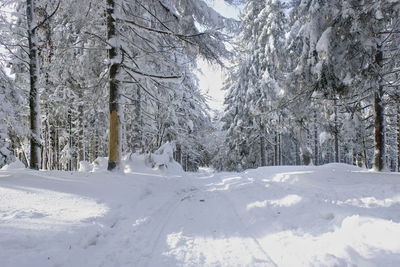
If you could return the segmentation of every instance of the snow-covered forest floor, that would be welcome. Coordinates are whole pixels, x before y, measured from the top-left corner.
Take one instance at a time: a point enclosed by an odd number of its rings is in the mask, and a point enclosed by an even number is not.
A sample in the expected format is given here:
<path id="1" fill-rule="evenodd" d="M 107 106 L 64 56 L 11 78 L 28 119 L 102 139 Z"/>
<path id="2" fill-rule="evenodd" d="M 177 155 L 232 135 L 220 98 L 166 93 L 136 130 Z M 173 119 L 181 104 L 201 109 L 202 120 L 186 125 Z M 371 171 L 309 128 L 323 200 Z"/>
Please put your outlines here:
<path id="1" fill-rule="evenodd" d="M 220 266 L 400 266 L 400 173 L 377 173 L 342 164 L 330 164 L 318 167 L 266 167 L 239 173 L 216 173 L 204 169 L 197 173 L 164 174 L 158 171 L 144 169 L 123 174 L 114 174 L 103 171 L 87 173 L 80 172 L 38 171 L 11 168 L 0 172 L 0 266 Z"/>

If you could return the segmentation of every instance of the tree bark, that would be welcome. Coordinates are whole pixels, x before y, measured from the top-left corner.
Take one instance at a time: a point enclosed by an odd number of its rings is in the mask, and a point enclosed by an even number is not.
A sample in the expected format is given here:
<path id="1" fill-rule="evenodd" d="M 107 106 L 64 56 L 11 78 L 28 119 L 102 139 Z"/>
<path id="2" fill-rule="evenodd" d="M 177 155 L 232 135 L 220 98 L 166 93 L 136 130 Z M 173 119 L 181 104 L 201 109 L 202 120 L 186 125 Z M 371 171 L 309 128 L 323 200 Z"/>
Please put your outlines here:
<path id="1" fill-rule="evenodd" d="M 397 171 L 400 172 L 400 103 L 398 103 L 397 106 L 398 107 L 397 110 Z"/>
<path id="2" fill-rule="evenodd" d="M 334 140 L 335 162 L 338 163 L 340 159 L 339 158 L 339 135 L 338 116 L 338 111 L 337 100 L 335 97 L 334 104 Z"/>
<path id="3" fill-rule="evenodd" d="M 318 136 L 317 119 L 317 113 L 315 109 L 314 114 L 314 165 L 318 165 L 319 163 L 319 159 L 318 142 Z"/>
<path id="4" fill-rule="evenodd" d="M 83 89 L 79 86 L 78 90 L 79 98 L 80 104 L 79 102 L 78 111 L 79 116 L 78 125 L 78 138 L 77 136 L 78 144 L 78 151 L 77 160 L 78 164 L 82 161 L 86 160 L 85 153 L 85 148 L 84 123 L 84 116 L 83 97 Z"/>
<path id="5" fill-rule="evenodd" d="M 274 143 L 275 141 L 274 148 L 274 166 L 277 166 L 278 164 L 278 134 L 275 130 Z"/>
<path id="6" fill-rule="evenodd" d="M 263 166 L 267 166 L 266 159 L 266 147 L 264 133 L 265 135 L 265 128 L 263 122 L 261 122 L 260 125 L 260 164 L 263 168 Z"/>
<path id="7" fill-rule="evenodd" d="M 379 77 L 378 84 L 378 88 L 374 95 L 374 109 L 375 113 L 374 132 L 375 136 L 374 137 L 375 142 L 374 159 L 374 169 L 377 171 L 382 171 L 384 168 L 385 151 L 384 128 L 384 115 L 383 96 L 384 92 L 383 91 L 383 82 L 382 77 Z M 382 48 L 379 44 L 376 56 L 376 63 L 380 66 L 382 66 L 383 54 Z"/>
<path id="8" fill-rule="evenodd" d="M 72 149 L 73 151 L 73 146 L 72 141 L 73 143 L 72 136 L 72 114 L 71 107 L 68 111 L 68 125 L 69 129 L 68 130 L 69 136 L 68 140 L 69 150 L 69 166 L 68 170 L 71 171 L 73 170 L 72 164 L 73 160 L 73 156 Z"/>
<path id="9" fill-rule="evenodd" d="M 120 53 L 116 39 L 116 28 L 115 26 L 116 22 L 114 16 L 115 0 L 107 0 L 107 34 L 108 40 L 111 40 L 111 46 L 108 50 L 108 57 L 110 62 L 109 77 L 109 131 L 108 164 L 108 170 L 111 171 L 115 169 L 120 165 L 121 156 L 121 124 L 119 112 L 119 87 L 118 74 L 120 67 Z"/>
<path id="10" fill-rule="evenodd" d="M 37 170 L 40 168 L 41 156 L 41 144 L 40 137 L 41 129 L 40 106 L 39 90 L 38 89 L 38 72 L 37 39 L 34 18 L 34 0 L 27 0 L 27 11 L 26 11 L 28 30 L 29 61 L 30 88 L 29 97 L 30 119 L 30 128 L 31 132 L 30 141 L 30 168 Z"/>

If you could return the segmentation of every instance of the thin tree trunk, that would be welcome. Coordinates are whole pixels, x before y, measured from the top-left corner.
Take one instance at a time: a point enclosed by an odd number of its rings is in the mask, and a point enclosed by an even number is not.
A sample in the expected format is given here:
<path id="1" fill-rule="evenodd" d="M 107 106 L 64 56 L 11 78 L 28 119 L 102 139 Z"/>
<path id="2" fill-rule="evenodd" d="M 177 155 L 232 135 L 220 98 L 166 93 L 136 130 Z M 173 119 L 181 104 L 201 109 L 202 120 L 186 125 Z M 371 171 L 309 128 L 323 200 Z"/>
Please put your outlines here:
<path id="1" fill-rule="evenodd" d="M 398 107 L 397 114 L 397 171 L 400 172 L 400 103 L 398 103 L 397 106 Z"/>
<path id="2" fill-rule="evenodd" d="M 339 161 L 339 135 L 338 118 L 338 111 L 337 100 L 335 97 L 334 104 L 334 140 L 335 162 L 338 163 Z"/>
<path id="3" fill-rule="evenodd" d="M 279 128 L 278 139 L 278 162 L 277 166 L 282 165 L 282 147 L 281 136 L 281 132 L 280 128 Z M 281 127 L 281 116 L 279 116 L 278 123 L 279 127 Z"/>
<path id="4" fill-rule="evenodd" d="M 260 160 L 261 160 L 260 164 L 261 166 L 265 166 L 267 165 L 266 162 L 266 150 L 264 136 L 260 135 Z"/>
<path id="5" fill-rule="evenodd" d="M 382 99 L 383 93 L 383 89 L 380 87 L 378 92 L 375 92 L 374 100 L 375 120 L 374 126 L 375 134 L 375 141 L 374 164 L 374 169 L 378 171 L 381 171 L 384 167 L 384 127 L 383 106 Z"/>
<path id="6" fill-rule="evenodd" d="M 366 168 L 370 167 L 368 165 L 367 150 L 366 145 L 365 136 L 362 137 L 363 154 L 364 160 L 364 164 L 365 168 Z"/>
<path id="7" fill-rule="evenodd" d="M 114 0 L 107 0 L 107 34 L 108 40 L 113 40 L 113 44 L 108 50 L 108 57 L 110 62 L 109 79 L 109 133 L 108 170 L 110 171 L 115 169 L 120 165 L 121 155 L 121 124 L 119 112 L 119 87 L 118 74 L 121 62 L 118 63 L 120 54 L 116 38 L 116 30 L 115 26 L 116 22 L 114 17 L 115 13 L 114 11 L 115 5 Z"/>
<path id="8" fill-rule="evenodd" d="M 47 119 L 44 124 L 44 146 L 42 150 L 42 155 L 43 153 L 42 160 L 42 167 L 45 171 L 46 170 L 48 169 L 49 155 L 50 157 L 49 148 L 49 138 L 48 123 L 48 119 Z"/>
<path id="9" fill-rule="evenodd" d="M 278 165 L 282 165 L 282 146 L 281 137 L 281 133 L 279 133 L 278 136 Z"/>
<path id="10" fill-rule="evenodd" d="M 56 158 L 55 162 L 56 164 L 56 168 L 57 170 L 61 170 L 60 161 L 60 148 L 59 131 L 59 126 L 56 126 L 55 133 L 55 139 L 56 153 Z"/>
<path id="11" fill-rule="evenodd" d="M 85 160 L 85 148 L 84 141 L 85 143 L 84 130 L 84 116 L 83 95 L 83 90 L 79 84 L 78 88 L 78 99 L 79 97 L 78 114 L 79 118 L 78 119 L 78 135 L 76 139 L 78 144 L 77 145 L 77 163 L 78 163 Z"/>
<path id="12" fill-rule="evenodd" d="M 317 113 L 315 109 L 314 114 L 314 164 L 317 165 L 319 164 L 319 159 L 318 142 L 318 136 L 317 119 Z"/>
<path id="13" fill-rule="evenodd" d="M 274 142 L 275 140 L 274 149 L 274 164 L 272 165 L 277 166 L 278 164 L 278 134 L 276 131 L 275 133 Z"/>
<path id="14" fill-rule="evenodd" d="M 99 156 L 99 135 L 97 127 L 95 131 L 96 132 L 95 135 L 95 139 L 94 154 L 94 160 L 96 160 Z"/>
<path id="15" fill-rule="evenodd" d="M 374 109 L 375 113 L 374 132 L 375 136 L 374 137 L 375 142 L 374 159 L 374 168 L 376 171 L 380 171 L 384 169 L 385 150 L 384 129 L 384 118 L 383 95 L 383 81 L 380 76 L 378 83 L 378 90 L 374 94 Z M 378 45 L 378 49 L 376 57 L 377 64 L 380 66 L 382 65 L 383 56 L 382 47 Z"/>
<path id="16" fill-rule="evenodd" d="M 266 160 L 266 147 L 264 133 L 265 135 L 265 129 L 263 124 L 261 121 L 260 126 L 260 160 L 261 160 L 260 164 L 261 166 L 265 166 L 267 165 Z"/>
<path id="17" fill-rule="evenodd" d="M 37 39 L 35 26 L 34 19 L 34 0 L 27 0 L 27 14 L 28 34 L 29 56 L 29 64 L 30 86 L 29 98 L 30 116 L 30 128 L 31 132 L 30 143 L 30 168 L 37 170 L 40 168 L 41 156 L 41 144 L 40 139 L 41 127 L 40 108 L 39 104 L 40 98 L 39 99 L 38 80 L 38 74 Z"/>
<path id="18" fill-rule="evenodd" d="M 52 153 L 50 169 L 52 170 L 57 169 L 56 164 L 56 131 L 55 127 L 57 127 L 53 125 L 52 127 L 51 125 L 51 147 Z"/>
<path id="19" fill-rule="evenodd" d="M 70 108 L 68 112 L 68 113 L 69 133 L 69 137 L 68 141 L 69 147 L 69 158 L 70 156 L 69 163 L 69 171 L 72 171 L 72 165 L 73 159 L 72 146 L 73 148 L 72 141 L 72 113 Z"/>

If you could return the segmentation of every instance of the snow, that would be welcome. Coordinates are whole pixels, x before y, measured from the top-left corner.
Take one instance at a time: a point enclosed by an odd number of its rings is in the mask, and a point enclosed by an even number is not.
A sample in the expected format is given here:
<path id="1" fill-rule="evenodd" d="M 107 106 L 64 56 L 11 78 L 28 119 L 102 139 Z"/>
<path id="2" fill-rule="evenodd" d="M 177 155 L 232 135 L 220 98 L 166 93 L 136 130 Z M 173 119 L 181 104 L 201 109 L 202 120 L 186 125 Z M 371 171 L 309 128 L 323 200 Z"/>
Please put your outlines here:
<path id="1" fill-rule="evenodd" d="M 329 53 L 329 47 L 332 41 L 331 40 L 332 27 L 328 27 L 322 34 L 320 38 L 317 43 L 316 48 L 317 52 L 319 53 L 319 57 L 322 59 L 326 59 Z"/>
<path id="2" fill-rule="evenodd" d="M 13 170 L 24 169 L 25 167 L 25 166 L 19 159 L 15 159 L 15 161 L 9 164 L 5 165 L 0 169 L 2 170 Z"/>
<path id="3" fill-rule="evenodd" d="M 99 170 L 91 172 L 34 171 L 21 168 L 6 168 L 0 171 L 0 266 L 400 266 L 400 173 L 378 173 L 343 164 L 330 164 L 322 166 L 265 167 L 240 173 L 218 173 L 202 168 L 199 173 L 169 172 L 148 168 L 144 164 L 145 158 L 132 157 L 124 160 L 130 164 L 123 173 L 110 173 Z M 97 167 L 103 166 L 106 159 L 99 158 Z"/>

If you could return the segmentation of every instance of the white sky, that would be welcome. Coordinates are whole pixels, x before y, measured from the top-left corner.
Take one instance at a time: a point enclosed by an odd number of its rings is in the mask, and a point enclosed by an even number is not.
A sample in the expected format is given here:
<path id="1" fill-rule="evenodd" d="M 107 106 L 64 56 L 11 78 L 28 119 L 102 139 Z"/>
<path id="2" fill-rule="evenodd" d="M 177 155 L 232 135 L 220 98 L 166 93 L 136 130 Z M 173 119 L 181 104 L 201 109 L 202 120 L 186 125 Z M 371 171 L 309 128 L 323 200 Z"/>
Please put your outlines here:
<path id="1" fill-rule="evenodd" d="M 198 63 L 199 67 L 201 70 L 202 74 L 198 74 L 199 81 L 199 85 L 203 93 L 206 93 L 210 98 L 208 102 L 209 106 L 213 109 L 222 110 L 225 91 L 221 91 L 225 77 L 224 71 L 218 66 L 209 64 L 205 61 L 199 58 Z M 239 18 L 239 9 L 235 7 L 229 5 L 224 2 L 224 0 L 206 0 L 206 2 L 224 16 L 231 18 Z"/>
<path id="2" fill-rule="evenodd" d="M 223 110 L 223 104 L 224 96 L 225 92 L 221 90 L 223 85 L 224 75 L 223 71 L 220 67 L 216 65 L 212 65 L 208 64 L 204 59 L 198 59 L 198 65 L 202 73 L 198 74 L 200 90 L 207 95 L 210 108 L 219 110 Z"/>

